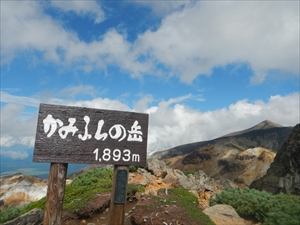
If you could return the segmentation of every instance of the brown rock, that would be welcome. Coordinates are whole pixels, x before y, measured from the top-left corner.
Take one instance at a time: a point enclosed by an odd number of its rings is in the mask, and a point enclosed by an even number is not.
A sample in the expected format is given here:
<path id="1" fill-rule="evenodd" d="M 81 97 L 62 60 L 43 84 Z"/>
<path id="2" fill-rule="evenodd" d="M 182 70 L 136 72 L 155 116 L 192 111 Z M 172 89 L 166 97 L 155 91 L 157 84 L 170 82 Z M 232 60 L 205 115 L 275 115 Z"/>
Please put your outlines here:
<path id="1" fill-rule="evenodd" d="M 203 212 L 210 217 L 213 222 L 217 225 L 223 225 L 227 224 L 234 225 L 246 225 L 245 220 L 240 217 L 239 216 L 234 209 L 234 208 L 228 205 L 216 205 L 214 206 L 213 206 L 204 210 Z"/>
<path id="2" fill-rule="evenodd" d="M 274 194 L 280 193 L 280 192 L 297 195 L 300 195 L 300 133 L 300 124 L 297 124 L 293 129 L 287 141 L 286 141 L 278 152 L 266 175 L 252 183 L 249 187 L 270 192 Z"/>

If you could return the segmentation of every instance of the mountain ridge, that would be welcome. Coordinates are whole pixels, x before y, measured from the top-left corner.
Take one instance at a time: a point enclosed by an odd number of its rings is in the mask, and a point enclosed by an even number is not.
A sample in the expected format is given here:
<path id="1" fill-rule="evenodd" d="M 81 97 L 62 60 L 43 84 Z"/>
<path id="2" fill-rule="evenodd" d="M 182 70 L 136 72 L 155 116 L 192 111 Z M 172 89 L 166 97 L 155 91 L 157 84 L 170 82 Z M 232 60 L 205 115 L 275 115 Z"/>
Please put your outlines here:
<path id="1" fill-rule="evenodd" d="M 279 130 L 286 131 L 284 136 L 285 140 L 291 132 L 293 127 L 291 126 L 284 127 L 284 126 L 274 123 L 269 120 L 265 120 L 250 128 L 235 132 L 230 133 L 214 139 L 204 141 L 189 143 L 177 146 L 169 149 L 156 152 L 152 153 L 151 157 L 161 159 L 163 159 L 164 152 L 168 152 L 168 154 L 170 154 L 174 156 L 177 156 L 176 151 L 177 150 L 183 154 L 185 154 L 189 153 L 195 149 L 196 148 L 202 147 L 208 144 L 214 144 L 219 141 L 221 141 L 227 138 L 233 137 L 235 136 L 240 137 L 244 136 L 248 134 L 251 136 L 256 133 L 260 133 L 258 134 L 264 133 L 270 131 L 275 131 L 275 132 Z M 281 145 L 273 149 L 270 149 L 276 152 L 278 151 L 280 146 L 284 143 L 284 141 L 280 141 L 279 145 Z M 270 147 L 268 146 L 259 146 L 262 147 Z"/>
<path id="2" fill-rule="evenodd" d="M 173 148 L 153 154 L 152 158 L 156 158 L 164 161 L 174 169 L 187 170 L 196 170 L 201 169 L 207 174 L 215 178 L 218 178 L 227 175 L 228 179 L 235 182 L 241 187 L 249 186 L 254 180 L 258 179 L 265 174 L 270 165 L 273 161 L 276 153 L 287 139 L 292 131 L 293 127 L 284 127 L 267 120 L 266 120 L 250 128 L 232 133 L 218 138 L 206 141 L 198 142 L 177 146 Z M 260 154 L 251 154 L 255 151 Z"/>
<path id="3" fill-rule="evenodd" d="M 259 130 L 269 129 L 273 128 L 282 127 L 284 126 L 271 122 L 273 121 L 267 120 L 265 120 L 256 125 L 247 129 L 245 129 L 243 130 L 230 133 L 220 137 L 225 137 L 241 135 L 248 132 Z"/>

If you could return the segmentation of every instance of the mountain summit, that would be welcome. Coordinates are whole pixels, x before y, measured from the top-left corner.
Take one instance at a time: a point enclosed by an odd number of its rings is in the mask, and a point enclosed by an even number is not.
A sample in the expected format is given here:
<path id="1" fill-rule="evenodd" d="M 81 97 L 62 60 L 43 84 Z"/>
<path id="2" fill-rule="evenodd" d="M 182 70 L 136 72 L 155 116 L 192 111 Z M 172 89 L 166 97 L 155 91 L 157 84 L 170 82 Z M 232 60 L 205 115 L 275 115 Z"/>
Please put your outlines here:
<path id="1" fill-rule="evenodd" d="M 265 120 L 260 123 L 250 128 L 244 130 L 231 133 L 224 136 L 222 137 L 228 137 L 233 136 L 240 135 L 250 132 L 259 130 L 263 130 L 267 129 L 283 127 L 284 126 L 271 122 L 273 121 L 267 120 Z"/>
<path id="2" fill-rule="evenodd" d="M 255 180 L 265 175 L 277 152 L 288 138 L 293 128 L 294 127 L 284 127 L 267 120 L 266 120 L 250 128 L 223 136 L 212 140 L 193 143 L 179 146 L 160 152 L 154 153 L 152 157 L 166 162 L 171 167 L 175 169 L 186 170 L 202 170 L 211 177 L 216 178 L 225 177 L 241 186 L 241 187 L 248 186 Z"/>

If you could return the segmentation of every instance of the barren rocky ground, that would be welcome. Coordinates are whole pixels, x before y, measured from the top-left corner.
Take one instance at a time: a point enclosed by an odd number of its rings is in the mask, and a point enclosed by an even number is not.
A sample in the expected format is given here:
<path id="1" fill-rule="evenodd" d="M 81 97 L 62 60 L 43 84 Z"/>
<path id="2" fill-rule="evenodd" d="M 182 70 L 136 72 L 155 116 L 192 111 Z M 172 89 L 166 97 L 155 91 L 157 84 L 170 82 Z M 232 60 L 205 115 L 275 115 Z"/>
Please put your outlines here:
<path id="1" fill-rule="evenodd" d="M 137 225 L 141 224 L 148 225 L 160 225 L 164 222 L 168 224 L 181 225 L 195 225 L 199 223 L 193 221 L 189 218 L 187 214 L 180 206 L 176 205 L 172 205 L 164 204 L 164 202 L 158 202 L 151 195 L 147 195 L 141 200 L 126 201 L 125 220 L 125 225 Z M 98 195 L 88 203 L 84 209 L 77 215 L 64 213 L 62 225 L 80 225 L 85 224 L 92 223 L 96 225 L 108 225 L 109 207 L 107 204 L 109 201 L 107 193 L 103 193 Z M 169 196 L 159 196 L 167 198 Z"/>

